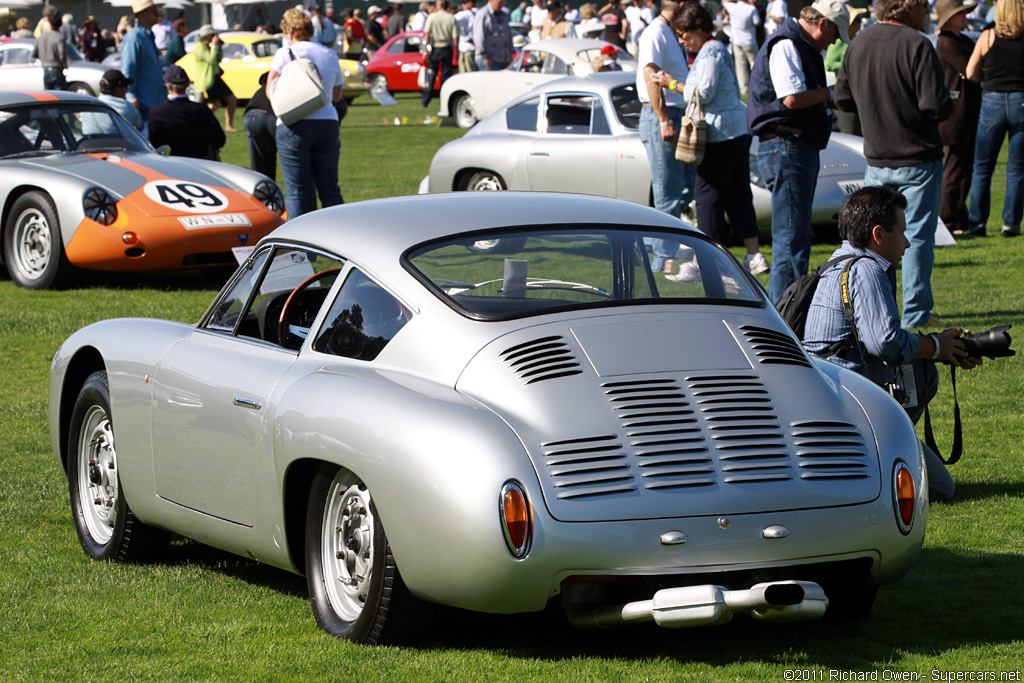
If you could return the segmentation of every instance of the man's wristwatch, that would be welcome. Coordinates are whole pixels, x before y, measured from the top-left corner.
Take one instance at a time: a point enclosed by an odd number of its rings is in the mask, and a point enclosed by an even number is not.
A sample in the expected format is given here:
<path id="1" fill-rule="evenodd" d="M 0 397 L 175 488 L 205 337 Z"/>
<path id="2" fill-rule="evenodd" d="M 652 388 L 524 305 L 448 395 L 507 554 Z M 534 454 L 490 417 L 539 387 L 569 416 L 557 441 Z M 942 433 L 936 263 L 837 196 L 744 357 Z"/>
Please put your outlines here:
<path id="1" fill-rule="evenodd" d="M 941 350 L 940 346 L 940 342 L 938 336 L 933 334 L 934 335 L 929 335 L 934 342 L 935 346 L 935 351 L 929 359 L 930 360 L 934 361 L 939 359 Z"/>

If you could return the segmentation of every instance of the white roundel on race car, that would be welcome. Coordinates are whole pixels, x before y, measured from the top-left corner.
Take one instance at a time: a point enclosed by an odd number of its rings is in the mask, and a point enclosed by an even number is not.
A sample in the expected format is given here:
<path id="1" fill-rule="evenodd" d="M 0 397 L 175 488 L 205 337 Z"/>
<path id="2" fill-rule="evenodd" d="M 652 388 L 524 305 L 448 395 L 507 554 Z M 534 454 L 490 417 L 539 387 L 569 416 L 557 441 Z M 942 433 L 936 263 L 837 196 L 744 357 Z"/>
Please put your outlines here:
<path id="1" fill-rule="evenodd" d="M 186 181 L 170 179 L 162 179 L 147 183 L 144 187 L 144 193 L 150 200 L 174 210 L 188 213 L 199 214 L 213 213 L 221 211 L 228 207 L 228 199 L 218 190 L 209 186 Z"/>

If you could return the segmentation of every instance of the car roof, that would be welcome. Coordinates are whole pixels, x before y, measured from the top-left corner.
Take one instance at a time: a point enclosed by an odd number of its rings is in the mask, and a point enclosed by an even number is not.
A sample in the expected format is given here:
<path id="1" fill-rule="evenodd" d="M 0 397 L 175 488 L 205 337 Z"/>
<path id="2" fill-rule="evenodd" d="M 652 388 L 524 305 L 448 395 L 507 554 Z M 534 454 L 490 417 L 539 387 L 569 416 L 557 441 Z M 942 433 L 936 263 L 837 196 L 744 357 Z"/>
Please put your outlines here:
<path id="1" fill-rule="evenodd" d="M 620 86 L 635 84 L 638 72 L 632 71 L 608 72 L 592 73 L 576 76 L 568 76 L 543 82 L 528 92 L 510 101 L 496 110 L 495 114 L 507 110 L 511 105 L 540 94 L 551 92 L 567 92 L 577 90 L 587 92 L 599 93 L 606 92 Z"/>
<path id="2" fill-rule="evenodd" d="M 293 241 L 319 247 L 365 263 L 382 272 L 398 266 L 398 256 L 411 246 L 457 234 L 486 230 L 536 225 L 550 227 L 577 223 L 618 224 L 627 230 L 637 226 L 692 230 L 684 222 L 668 214 L 629 201 L 579 194 L 503 191 L 499 192 L 464 192 L 415 195 L 357 202 L 320 210 L 288 221 L 265 239 Z"/>
<path id="3" fill-rule="evenodd" d="M 92 96 L 57 90 L 38 90 L 36 91 L 0 91 L 0 107 L 27 104 L 37 104 L 42 105 L 53 102 L 75 102 L 95 104 L 107 106 Z"/>
<path id="4" fill-rule="evenodd" d="M 540 50 L 554 54 L 564 60 L 576 60 L 578 53 L 583 50 L 598 49 L 611 44 L 606 41 L 598 39 L 582 38 L 559 38 L 532 42 L 524 46 L 523 50 Z M 622 53 L 632 61 L 632 57 L 624 49 Z"/>

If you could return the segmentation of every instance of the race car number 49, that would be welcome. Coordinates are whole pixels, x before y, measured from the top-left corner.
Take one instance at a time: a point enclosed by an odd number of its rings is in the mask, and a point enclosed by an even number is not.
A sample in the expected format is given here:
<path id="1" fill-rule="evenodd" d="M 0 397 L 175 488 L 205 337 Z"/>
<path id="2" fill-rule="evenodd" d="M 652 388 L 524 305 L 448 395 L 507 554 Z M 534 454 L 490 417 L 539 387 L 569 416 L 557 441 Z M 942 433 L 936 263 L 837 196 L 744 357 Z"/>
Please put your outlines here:
<path id="1" fill-rule="evenodd" d="M 186 213 L 203 214 L 220 212 L 228 206 L 228 200 L 222 193 L 213 187 L 185 181 L 168 179 L 152 181 L 146 184 L 144 188 L 145 195 L 151 200 L 165 207 Z"/>

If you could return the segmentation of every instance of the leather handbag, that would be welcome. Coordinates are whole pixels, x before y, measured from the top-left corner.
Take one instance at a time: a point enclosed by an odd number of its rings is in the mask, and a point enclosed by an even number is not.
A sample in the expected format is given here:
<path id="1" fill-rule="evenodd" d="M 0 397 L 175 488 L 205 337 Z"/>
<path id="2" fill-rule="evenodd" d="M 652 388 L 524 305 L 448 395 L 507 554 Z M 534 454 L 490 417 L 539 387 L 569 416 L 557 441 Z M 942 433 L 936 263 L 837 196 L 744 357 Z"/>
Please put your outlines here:
<path id="1" fill-rule="evenodd" d="M 314 63 L 307 59 L 296 58 L 290 47 L 288 51 L 291 59 L 283 68 L 279 77 L 275 79 L 268 89 L 268 95 L 275 113 L 285 125 L 290 125 L 310 115 L 330 103 L 330 98 L 323 85 L 322 79 Z"/>
<path id="2" fill-rule="evenodd" d="M 704 118 L 703 107 L 696 87 L 694 87 L 683 117 L 681 118 L 675 154 L 676 159 L 685 163 L 698 165 L 702 162 L 707 142 L 707 124 Z"/>

